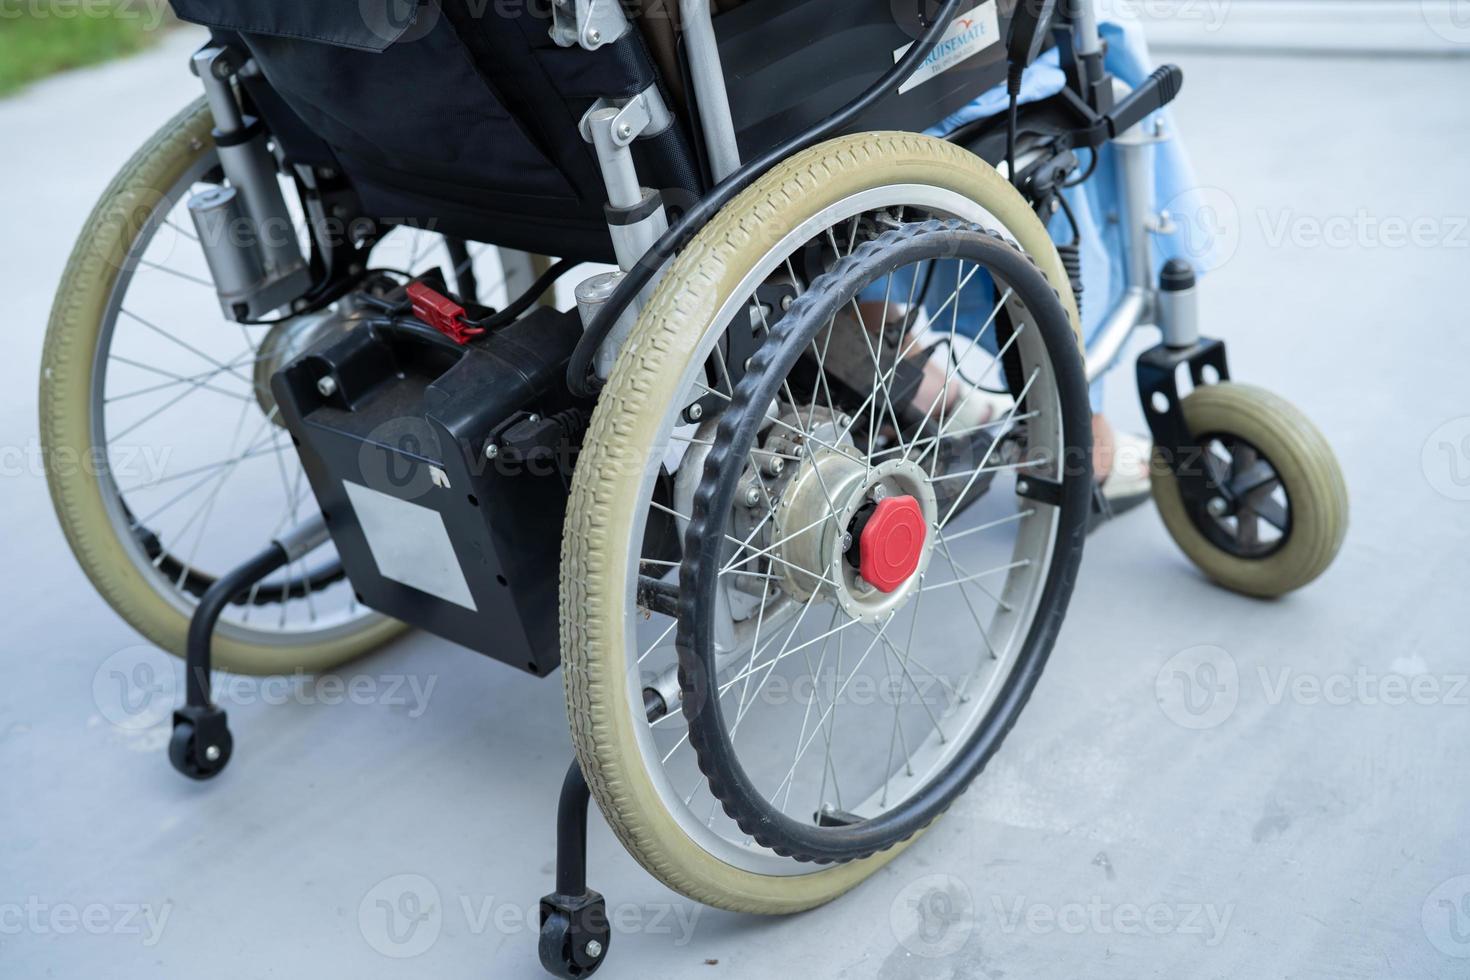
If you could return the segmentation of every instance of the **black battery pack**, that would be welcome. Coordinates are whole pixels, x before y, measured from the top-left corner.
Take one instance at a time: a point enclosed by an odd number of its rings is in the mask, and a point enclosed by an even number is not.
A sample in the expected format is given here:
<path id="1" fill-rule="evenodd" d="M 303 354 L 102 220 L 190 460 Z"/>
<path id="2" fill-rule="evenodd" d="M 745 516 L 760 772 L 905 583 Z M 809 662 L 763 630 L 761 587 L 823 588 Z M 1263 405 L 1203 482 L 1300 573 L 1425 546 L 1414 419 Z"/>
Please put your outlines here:
<path id="1" fill-rule="evenodd" d="M 567 360 L 582 331 L 576 314 L 538 308 L 506 327 L 463 345 L 416 321 L 374 321 L 285 367 L 271 385 L 350 581 L 364 605 L 529 672 L 542 676 L 558 666 L 557 601 L 560 536 L 569 489 L 572 446 L 582 409 L 571 403 L 563 381 Z"/>

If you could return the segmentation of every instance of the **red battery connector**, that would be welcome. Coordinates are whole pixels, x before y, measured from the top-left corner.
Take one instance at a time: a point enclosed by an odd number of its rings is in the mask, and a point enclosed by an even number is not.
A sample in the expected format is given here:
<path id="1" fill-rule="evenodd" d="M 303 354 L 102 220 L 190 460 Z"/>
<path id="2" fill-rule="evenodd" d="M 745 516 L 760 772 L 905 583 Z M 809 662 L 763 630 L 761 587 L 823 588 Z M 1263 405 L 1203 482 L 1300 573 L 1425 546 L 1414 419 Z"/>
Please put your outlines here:
<path id="1" fill-rule="evenodd" d="M 418 280 L 407 285 L 406 292 L 411 302 L 413 315 L 462 346 L 485 332 L 483 328 L 475 327 L 466 322 L 464 307 Z"/>

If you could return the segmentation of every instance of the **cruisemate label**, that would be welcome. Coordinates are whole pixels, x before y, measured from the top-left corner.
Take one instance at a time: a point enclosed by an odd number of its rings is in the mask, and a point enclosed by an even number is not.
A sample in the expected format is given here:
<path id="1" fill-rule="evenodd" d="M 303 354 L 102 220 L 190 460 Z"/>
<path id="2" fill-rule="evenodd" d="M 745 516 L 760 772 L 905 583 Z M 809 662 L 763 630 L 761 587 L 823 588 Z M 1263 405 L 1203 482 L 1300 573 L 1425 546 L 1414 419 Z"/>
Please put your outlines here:
<path id="1" fill-rule="evenodd" d="M 955 19 L 936 47 L 915 72 L 899 89 L 900 94 L 905 93 L 969 59 L 992 45 L 1001 41 L 995 0 L 987 0 Z M 894 62 L 899 62 L 913 43 L 898 48 L 894 53 Z"/>

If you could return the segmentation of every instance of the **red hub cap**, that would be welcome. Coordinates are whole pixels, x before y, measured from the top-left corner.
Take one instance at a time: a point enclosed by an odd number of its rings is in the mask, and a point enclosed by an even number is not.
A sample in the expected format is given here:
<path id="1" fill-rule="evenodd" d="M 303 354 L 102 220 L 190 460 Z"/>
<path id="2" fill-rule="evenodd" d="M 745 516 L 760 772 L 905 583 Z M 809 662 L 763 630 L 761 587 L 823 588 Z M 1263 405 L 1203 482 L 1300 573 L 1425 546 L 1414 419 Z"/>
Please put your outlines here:
<path id="1" fill-rule="evenodd" d="M 914 497 L 905 495 L 881 499 L 863 529 L 859 541 L 859 571 L 862 578 L 883 593 L 892 593 L 913 574 L 921 561 L 926 534 L 926 526 L 921 508 Z"/>

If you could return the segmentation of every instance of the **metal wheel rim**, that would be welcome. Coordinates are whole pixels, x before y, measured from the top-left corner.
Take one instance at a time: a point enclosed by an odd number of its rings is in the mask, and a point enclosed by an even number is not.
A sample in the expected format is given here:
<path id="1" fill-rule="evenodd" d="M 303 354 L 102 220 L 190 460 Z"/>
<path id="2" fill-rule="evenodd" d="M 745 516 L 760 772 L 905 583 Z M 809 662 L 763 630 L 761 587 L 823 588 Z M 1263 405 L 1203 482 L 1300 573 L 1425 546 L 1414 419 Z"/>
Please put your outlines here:
<path id="1" fill-rule="evenodd" d="M 689 360 L 677 390 L 689 390 L 722 333 L 722 327 L 794 249 L 835 223 L 881 208 L 912 206 L 972 223 L 1000 232 L 1013 241 L 1004 226 L 987 209 L 957 193 L 928 185 L 892 184 L 859 192 L 829 206 L 809 218 L 768 250 L 761 263 L 747 272 L 716 315 Z M 663 805 L 685 833 L 706 852 L 732 866 L 753 873 L 777 876 L 796 876 L 821 872 L 822 865 L 794 861 L 759 845 L 745 844 L 712 831 L 684 802 L 685 794 L 674 786 L 664 766 L 650 726 L 639 719 L 634 727 L 644 767 Z M 1025 624 L 1032 623 L 1050 568 L 1058 517 L 1047 508 L 1041 521 L 1024 522 L 1025 530 L 1018 534 L 1018 549 L 1022 533 L 1044 560 L 1034 568 L 1034 582 L 1023 605 Z M 628 555 L 629 609 L 634 608 L 641 543 L 647 522 L 646 507 L 635 516 L 625 549 Z M 643 683 L 637 658 L 630 655 L 626 679 L 626 697 L 630 710 L 641 711 Z M 660 423 L 654 447 L 668 447 L 681 406 L 670 406 Z M 658 477 L 658 466 L 646 467 L 637 499 L 649 500 Z M 630 616 L 625 631 L 625 649 L 641 651 L 636 618 Z M 995 670 L 981 700 L 990 700 L 1009 671 Z M 932 758 L 919 757 L 926 774 L 941 768 L 950 753 Z M 1028 630 L 1015 629 L 1007 645 L 1007 655 L 1014 664 L 1012 649 Z M 977 705 L 969 711 L 966 731 L 985 716 Z M 1048 404 L 1056 398 L 1054 392 L 1048 395 Z"/>
<path id="2" fill-rule="evenodd" d="M 1294 513 L 1288 488 L 1271 458 L 1248 439 L 1228 432 L 1209 432 L 1197 437 L 1203 459 L 1214 460 L 1216 467 L 1225 467 L 1225 473 L 1216 475 L 1228 480 L 1241 476 L 1240 458 L 1244 454 L 1255 465 L 1263 467 L 1268 476 L 1257 490 L 1246 493 L 1237 498 L 1237 509 L 1221 515 L 1210 513 L 1207 500 L 1190 509 L 1200 533 L 1226 553 L 1243 560 L 1258 561 L 1269 558 L 1284 549 L 1291 539 L 1294 525 Z M 1254 525 L 1253 542 L 1242 544 L 1239 508 L 1245 510 Z M 1275 529 L 1276 537 L 1261 543 L 1259 536 L 1262 525 Z M 1216 443 L 1229 458 L 1228 464 L 1213 452 Z M 1279 487 L 1281 494 L 1281 501 L 1274 500 L 1274 492 Z"/>
<path id="3" fill-rule="evenodd" d="M 151 561 L 135 534 L 124 503 L 124 495 L 114 477 L 106 416 L 108 371 L 115 330 L 137 270 L 161 228 L 174 223 L 168 220 L 194 185 L 218 165 L 217 151 L 208 147 L 166 191 L 162 193 L 128 247 L 104 307 L 93 358 L 90 382 L 89 428 L 92 446 L 103 447 L 109 461 L 96 476 L 108 522 L 134 568 L 160 597 L 187 619 L 197 603 L 174 586 Z M 352 600 L 332 620 L 308 626 L 296 623 L 274 629 L 265 614 L 246 624 L 234 620 L 232 605 L 221 618 L 215 633 L 237 642 L 280 647 L 289 647 L 330 642 L 363 632 L 385 621 L 386 617 Z M 303 520 L 316 511 L 316 500 L 308 489 L 301 503 Z M 291 576 L 293 584 L 316 564 L 301 564 Z M 304 600 L 294 594 L 283 602 L 265 607 L 272 610 Z M 256 327 L 262 334 L 254 339 L 257 352 L 269 327 Z M 300 463 L 291 454 L 291 464 L 299 469 Z M 246 371 L 253 367 L 252 361 L 241 366 Z M 227 569 L 217 569 L 212 571 L 216 576 Z M 289 437 L 284 437 L 289 452 Z"/>

